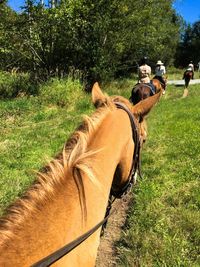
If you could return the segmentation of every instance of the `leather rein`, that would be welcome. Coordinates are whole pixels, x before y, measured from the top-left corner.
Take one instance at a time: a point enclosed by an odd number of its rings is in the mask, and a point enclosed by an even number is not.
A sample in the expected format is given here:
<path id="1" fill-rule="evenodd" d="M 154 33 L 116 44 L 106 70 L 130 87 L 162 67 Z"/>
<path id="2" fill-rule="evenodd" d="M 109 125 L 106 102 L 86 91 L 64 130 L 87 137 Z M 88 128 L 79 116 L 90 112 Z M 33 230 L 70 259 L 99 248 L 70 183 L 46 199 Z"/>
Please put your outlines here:
<path id="1" fill-rule="evenodd" d="M 133 115 L 130 111 L 124 104 L 117 102 L 115 102 L 115 104 L 119 110 L 120 109 L 125 110 L 128 115 L 130 120 L 132 131 L 132 137 L 135 145 L 134 146 L 134 150 L 132 162 L 131 170 L 130 170 L 127 183 L 117 192 L 114 192 L 111 188 L 111 195 L 112 195 L 117 198 L 121 198 L 132 186 L 134 182 L 137 172 L 137 170 L 139 175 L 141 178 L 141 174 L 140 153 L 141 147 L 139 135 L 137 126 Z"/>
<path id="2" fill-rule="evenodd" d="M 73 241 L 67 244 L 61 248 L 44 258 L 32 265 L 30 266 L 33 267 L 47 267 L 51 265 L 60 259 L 71 251 L 79 245 L 84 241 L 102 226 L 104 231 L 105 227 L 109 217 L 110 217 L 114 211 L 110 212 L 111 208 L 111 206 L 114 201 L 111 200 L 112 196 L 116 198 L 122 198 L 122 196 L 126 194 L 131 188 L 134 182 L 135 176 L 138 170 L 138 172 L 141 177 L 140 166 L 140 142 L 138 130 L 133 114 L 130 111 L 124 104 L 117 102 L 115 102 L 116 107 L 125 111 L 128 115 L 130 120 L 132 131 L 132 136 L 134 143 L 135 144 L 131 169 L 129 173 L 128 181 L 118 192 L 114 192 L 111 187 L 111 189 L 108 206 L 106 212 L 105 218 L 96 225 L 91 229 Z"/>

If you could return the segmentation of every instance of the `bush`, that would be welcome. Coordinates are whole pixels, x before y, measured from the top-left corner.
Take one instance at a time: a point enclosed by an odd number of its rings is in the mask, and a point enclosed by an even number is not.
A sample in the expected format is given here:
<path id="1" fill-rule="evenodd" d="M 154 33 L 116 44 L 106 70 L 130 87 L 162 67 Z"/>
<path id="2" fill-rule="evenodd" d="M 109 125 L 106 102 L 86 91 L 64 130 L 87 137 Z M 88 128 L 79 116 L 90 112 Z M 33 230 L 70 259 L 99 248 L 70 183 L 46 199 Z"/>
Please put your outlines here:
<path id="1" fill-rule="evenodd" d="M 0 72 L 0 99 L 7 98 L 12 98 L 16 97 L 20 95 L 29 95 L 36 94 L 37 92 L 37 87 L 33 84 L 31 83 L 31 79 L 30 74 L 26 73 L 18 73 L 12 74 L 8 72 Z"/>
<path id="2" fill-rule="evenodd" d="M 46 85 L 41 86 L 39 91 L 41 98 L 42 96 L 42 101 L 43 101 L 63 107 L 64 106 L 68 106 L 77 101 L 77 99 L 81 99 L 81 98 L 85 97 L 85 95 L 81 85 L 79 81 L 77 80 L 73 80 L 70 78 L 68 78 L 61 80 L 55 78 L 50 80 L 46 83 Z"/>

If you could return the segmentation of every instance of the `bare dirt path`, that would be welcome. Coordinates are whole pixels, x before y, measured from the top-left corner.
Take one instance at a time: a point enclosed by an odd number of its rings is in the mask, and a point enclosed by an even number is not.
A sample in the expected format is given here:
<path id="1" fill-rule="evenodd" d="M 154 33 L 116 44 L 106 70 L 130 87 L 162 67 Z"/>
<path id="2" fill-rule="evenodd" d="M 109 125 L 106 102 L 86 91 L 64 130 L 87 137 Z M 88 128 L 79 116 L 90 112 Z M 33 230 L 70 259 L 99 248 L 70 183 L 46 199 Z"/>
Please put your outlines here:
<path id="1" fill-rule="evenodd" d="M 116 267 L 117 265 L 116 261 L 118 257 L 118 255 L 117 250 L 115 246 L 115 242 L 119 240 L 121 235 L 122 229 L 125 223 L 128 209 L 131 204 L 133 197 L 131 193 L 131 192 L 125 196 L 121 199 L 117 200 L 113 203 L 112 210 L 114 209 L 114 212 L 109 219 L 107 225 L 107 229 L 106 227 L 104 235 L 101 239 L 100 245 L 98 250 L 98 254 L 96 263 L 96 267 Z"/>

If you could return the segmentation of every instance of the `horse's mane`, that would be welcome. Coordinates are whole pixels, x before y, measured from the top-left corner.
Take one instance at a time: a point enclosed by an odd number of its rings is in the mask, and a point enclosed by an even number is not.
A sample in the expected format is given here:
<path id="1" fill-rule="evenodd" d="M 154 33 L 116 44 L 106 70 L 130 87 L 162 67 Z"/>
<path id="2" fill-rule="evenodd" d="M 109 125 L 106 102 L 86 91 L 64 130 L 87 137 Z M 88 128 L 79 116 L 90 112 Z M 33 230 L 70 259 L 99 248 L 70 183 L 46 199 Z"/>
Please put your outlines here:
<path id="1" fill-rule="evenodd" d="M 37 212 L 38 209 L 52 198 L 67 179 L 68 175 L 72 175 L 78 188 L 79 194 L 79 199 L 83 214 L 86 215 L 86 211 L 85 196 L 81 172 L 86 173 L 90 180 L 96 185 L 100 184 L 94 175 L 90 167 L 91 160 L 91 156 L 97 153 L 99 151 L 87 151 L 87 148 L 93 135 L 109 112 L 115 108 L 115 106 L 108 96 L 106 99 L 106 104 L 99 108 L 90 116 L 85 116 L 82 123 L 71 136 L 65 144 L 62 152 L 60 153 L 38 173 L 37 178 L 33 185 L 29 188 L 27 192 L 13 204 L 7 208 L 4 216 L 0 220 L 0 234 L 1 238 L 0 245 L 3 244 L 4 240 L 11 237 L 14 229 L 19 226 L 22 221 L 32 212 Z"/>

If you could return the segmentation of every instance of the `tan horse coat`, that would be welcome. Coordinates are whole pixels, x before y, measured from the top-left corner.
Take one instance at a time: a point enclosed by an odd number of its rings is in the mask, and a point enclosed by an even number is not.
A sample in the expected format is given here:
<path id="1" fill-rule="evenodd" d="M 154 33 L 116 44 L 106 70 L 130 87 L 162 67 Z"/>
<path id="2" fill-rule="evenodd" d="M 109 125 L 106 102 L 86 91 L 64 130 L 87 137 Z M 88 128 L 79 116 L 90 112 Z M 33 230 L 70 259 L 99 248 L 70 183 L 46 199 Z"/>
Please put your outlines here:
<path id="1" fill-rule="evenodd" d="M 153 96 L 132 107 L 128 100 L 121 97 L 113 97 L 112 99 L 103 94 L 97 83 L 93 86 L 92 97 L 94 105 L 99 109 L 90 117 L 85 118 L 84 122 L 68 141 L 65 146 L 62 153 L 55 159 L 50 162 L 38 176 L 38 180 L 28 191 L 23 198 L 17 201 L 8 211 L 7 215 L 0 220 L 0 266 L 9 267 L 28 267 L 76 238 L 91 228 L 104 218 L 110 190 L 114 179 L 115 182 L 114 187 L 116 190 L 124 185 L 128 176 L 131 166 L 134 147 L 134 143 L 132 139 L 132 131 L 129 118 L 125 111 L 117 109 L 113 103 L 113 99 L 123 102 L 135 115 L 140 132 L 140 138 L 146 139 L 146 134 L 143 123 L 143 118 L 157 102 L 160 96 L 159 94 Z M 89 267 L 95 265 L 96 256 L 100 240 L 100 229 L 83 243 L 67 255 L 51 266 Z"/>

